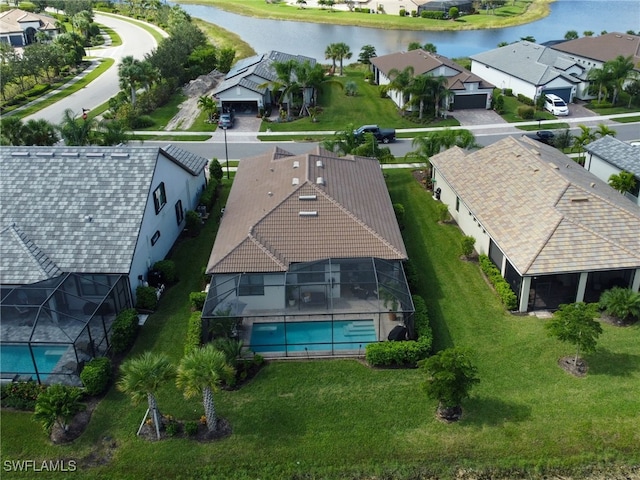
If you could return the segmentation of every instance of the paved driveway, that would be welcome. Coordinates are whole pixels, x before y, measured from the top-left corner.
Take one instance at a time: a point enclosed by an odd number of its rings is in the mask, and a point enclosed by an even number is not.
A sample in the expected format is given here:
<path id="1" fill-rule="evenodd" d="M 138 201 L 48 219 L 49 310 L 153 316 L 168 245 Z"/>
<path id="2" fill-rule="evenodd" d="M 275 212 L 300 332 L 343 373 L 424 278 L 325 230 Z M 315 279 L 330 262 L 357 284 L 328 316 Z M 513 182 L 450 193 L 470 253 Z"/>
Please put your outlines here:
<path id="1" fill-rule="evenodd" d="M 496 124 L 506 124 L 507 122 L 493 110 L 477 109 L 466 109 L 452 112 L 450 115 L 460 122 L 461 126 L 493 125 Z"/>

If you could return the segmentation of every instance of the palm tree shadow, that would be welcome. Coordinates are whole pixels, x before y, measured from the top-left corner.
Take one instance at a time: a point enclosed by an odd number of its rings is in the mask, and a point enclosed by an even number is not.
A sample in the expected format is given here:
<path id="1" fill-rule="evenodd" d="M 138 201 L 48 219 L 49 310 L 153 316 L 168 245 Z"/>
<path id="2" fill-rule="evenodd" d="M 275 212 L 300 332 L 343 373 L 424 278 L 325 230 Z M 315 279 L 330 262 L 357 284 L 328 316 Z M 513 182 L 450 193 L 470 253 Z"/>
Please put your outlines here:
<path id="1" fill-rule="evenodd" d="M 589 368 L 588 374 L 601 375 L 608 375 L 626 377 L 640 370 L 640 355 L 613 352 L 603 348 L 601 348 L 592 354 L 588 355 L 587 359 Z"/>
<path id="2" fill-rule="evenodd" d="M 463 404 L 463 422 L 480 426 L 499 426 L 508 422 L 521 422 L 530 419 L 531 415 L 531 408 L 529 405 L 506 401 L 501 399 L 490 397 L 473 397 Z"/>

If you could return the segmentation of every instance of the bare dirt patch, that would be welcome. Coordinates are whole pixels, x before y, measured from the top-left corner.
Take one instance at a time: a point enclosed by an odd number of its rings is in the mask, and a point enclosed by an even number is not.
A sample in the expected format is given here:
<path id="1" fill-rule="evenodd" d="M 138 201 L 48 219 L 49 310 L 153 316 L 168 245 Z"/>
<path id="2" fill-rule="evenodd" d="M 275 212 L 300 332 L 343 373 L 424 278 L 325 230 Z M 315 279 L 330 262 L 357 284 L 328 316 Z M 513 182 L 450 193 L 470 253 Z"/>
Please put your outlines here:
<path id="1" fill-rule="evenodd" d="M 585 360 L 579 357 L 574 363 L 575 356 L 566 356 L 558 359 L 558 365 L 564 370 L 574 376 L 579 377 L 585 377 L 588 370 L 588 366 Z"/>
<path id="2" fill-rule="evenodd" d="M 212 92 L 224 78 L 224 74 L 216 70 L 207 75 L 203 75 L 189 82 L 190 83 L 182 88 L 183 94 L 187 96 L 186 100 L 180 104 L 180 110 L 168 123 L 165 128 L 166 131 L 177 130 L 187 130 L 192 126 L 195 119 L 199 116 L 200 112 L 198 105 L 199 98 L 203 95 L 210 95 Z"/>

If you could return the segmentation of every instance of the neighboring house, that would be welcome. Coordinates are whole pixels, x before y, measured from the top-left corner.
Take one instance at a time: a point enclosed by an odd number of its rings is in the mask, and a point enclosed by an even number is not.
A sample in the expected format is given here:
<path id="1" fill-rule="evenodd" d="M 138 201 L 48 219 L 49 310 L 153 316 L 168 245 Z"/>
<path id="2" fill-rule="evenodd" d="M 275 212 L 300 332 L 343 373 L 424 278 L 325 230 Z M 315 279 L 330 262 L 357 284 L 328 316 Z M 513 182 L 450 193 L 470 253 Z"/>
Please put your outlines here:
<path id="1" fill-rule="evenodd" d="M 470 152 L 454 147 L 431 158 L 434 184 L 453 218 L 464 233 L 476 239 L 476 251 L 489 256 L 512 287 L 518 298 L 520 312 L 557 309 L 560 304 L 580 301 L 597 302 L 602 292 L 614 286 L 629 287 L 638 292 L 640 285 L 640 208 L 556 149 L 523 137 L 508 137 L 477 151 Z"/>
<path id="2" fill-rule="evenodd" d="M 499 48 L 471 56 L 471 71 L 476 75 L 495 85 L 502 90 L 511 89 L 514 95 L 521 94 L 534 100 L 545 94 L 556 94 L 568 103 L 573 102 L 574 98 L 583 98 L 587 90 L 586 73 L 587 69 L 564 54 L 541 45 L 525 41 L 520 41 Z"/>
<path id="3" fill-rule="evenodd" d="M 14 47 L 23 47 L 35 42 L 36 33 L 43 32 L 51 39 L 60 32 L 55 25 L 56 20 L 48 16 L 24 11 L 19 9 L 12 9 L 4 12 L 0 13 L 0 42 L 7 43 Z"/>
<path id="4" fill-rule="evenodd" d="M 16 375 L 36 376 L 38 380 L 73 381 L 81 362 L 108 350 L 111 325 L 117 313 L 135 305 L 135 289 L 144 283 L 150 267 L 157 261 L 164 259 L 185 226 L 185 211 L 196 208 L 205 182 L 204 172 L 207 160 L 175 147 L 64 147 L 3 147 L 0 151 L 0 279 L 2 328 L 0 338 L 2 352 L 1 373 L 11 379 Z"/>
<path id="5" fill-rule="evenodd" d="M 217 101 L 221 111 L 233 111 L 237 114 L 257 114 L 260 110 L 271 106 L 274 100 L 272 91 L 269 84 L 278 80 L 273 64 L 275 62 L 286 62 L 290 60 L 295 60 L 301 63 L 308 61 L 313 66 L 317 62 L 313 58 L 274 51 L 265 54 L 261 54 L 241 60 L 226 74 L 225 78 L 214 90 L 212 94 Z"/>
<path id="6" fill-rule="evenodd" d="M 203 313 L 203 323 L 213 328 L 227 318 L 237 319 L 232 332 L 240 330 L 245 344 L 253 351 L 272 356 L 319 355 L 346 355 L 364 351 L 366 344 L 385 339 L 396 324 L 396 318 L 411 330 L 414 310 L 401 262 L 408 258 L 378 160 L 361 157 L 340 157 L 319 147 L 309 154 L 295 155 L 277 148 L 271 152 L 241 161 L 225 208 L 206 271 L 212 276 Z"/>
<path id="7" fill-rule="evenodd" d="M 442 109 L 469 109 L 476 108 L 489 109 L 491 105 L 491 98 L 494 85 L 465 69 L 449 59 L 440 55 L 428 52 L 421 49 L 375 57 L 371 59 L 375 82 L 381 85 L 387 85 L 391 82 L 390 73 L 394 69 L 401 73 L 406 67 L 413 67 L 414 75 L 431 75 L 435 77 L 444 76 L 447 81 L 446 87 L 451 91 L 453 95 L 444 99 Z M 402 93 L 392 89 L 389 93 L 389 97 L 401 108 L 405 105 L 408 99 Z"/>
<path id="8" fill-rule="evenodd" d="M 457 7 L 460 13 L 469 13 L 473 11 L 473 1 L 469 0 L 412 0 L 412 3 L 416 5 L 418 15 L 423 11 L 441 11 L 448 14 L 450 7 Z"/>
<path id="9" fill-rule="evenodd" d="M 584 146 L 587 153 L 585 160 L 585 168 L 602 180 L 607 182 L 612 175 L 616 175 L 623 171 L 633 174 L 636 183 L 633 191 L 624 194 L 635 203 L 640 205 L 640 146 L 634 146 L 608 135 Z"/>

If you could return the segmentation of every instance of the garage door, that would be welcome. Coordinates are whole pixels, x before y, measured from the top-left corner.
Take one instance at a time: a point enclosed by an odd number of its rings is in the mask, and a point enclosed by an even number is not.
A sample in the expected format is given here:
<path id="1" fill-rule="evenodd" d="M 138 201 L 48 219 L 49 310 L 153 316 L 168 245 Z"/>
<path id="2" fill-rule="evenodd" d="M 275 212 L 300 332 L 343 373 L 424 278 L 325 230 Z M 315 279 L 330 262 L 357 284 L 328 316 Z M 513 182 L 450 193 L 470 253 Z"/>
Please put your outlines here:
<path id="1" fill-rule="evenodd" d="M 546 89 L 543 91 L 543 95 L 554 94 L 558 96 L 563 99 L 566 103 L 570 103 L 571 93 L 571 87 L 567 88 L 564 88 Z"/>
<path id="2" fill-rule="evenodd" d="M 454 99 L 454 110 L 465 109 L 476 109 L 480 108 L 484 109 L 486 108 L 487 94 L 477 94 L 475 95 L 456 95 Z"/>

